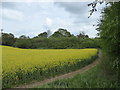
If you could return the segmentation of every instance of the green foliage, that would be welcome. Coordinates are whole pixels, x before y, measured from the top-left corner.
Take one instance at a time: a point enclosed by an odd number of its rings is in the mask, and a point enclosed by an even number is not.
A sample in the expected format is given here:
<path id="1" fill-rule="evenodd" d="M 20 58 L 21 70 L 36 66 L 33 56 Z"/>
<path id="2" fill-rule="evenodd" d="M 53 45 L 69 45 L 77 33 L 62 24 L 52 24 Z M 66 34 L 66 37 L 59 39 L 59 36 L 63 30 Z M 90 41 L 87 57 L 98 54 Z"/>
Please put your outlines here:
<path id="1" fill-rule="evenodd" d="M 84 34 L 86 33 L 81 32 L 79 35 L 75 36 L 69 32 L 65 29 L 59 28 L 58 30 L 51 35 L 51 31 L 49 30 L 46 32 L 45 32 L 38 34 L 39 35 L 33 38 L 29 38 L 29 36 L 22 35 L 18 38 L 15 39 L 13 34 L 9 34 L 5 33 L 1 36 L 3 36 L 3 45 L 8 45 L 20 48 L 24 48 L 29 49 L 27 48 L 36 49 L 71 49 L 69 48 L 74 49 L 89 48 L 100 48 L 99 41 L 98 43 L 99 39 L 94 38 L 96 39 L 89 38 L 89 36 L 87 35 Z"/>
<path id="2" fill-rule="evenodd" d="M 48 37 L 47 32 L 43 32 L 43 33 L 38 34 L 38 37 L 46 37 L 47 38 Z"/>
<path id="3" fill-rule="evenodd" d="M 120 25 L 119 26 L 120 22 L 120 2 L 113 2 L 115 3 L 110 3 L 109 7 L 106 7 L 102 13 L 102 19 L 101 17 L 100 21 L 98 25 L 100 27 L 96 29 L 100 32 L 101 42 L 102 42 L 101 44 L 103 49 L 107 54 L 107 55 L 111 57 L 112 58 L 108 61 L 112 63 L 112 67 L 110 68 L 114 68 L 118 75 L 120 72 L 119 66 L 120 64 L 120 29 L 119 31 Z"/>
<path id="4" fill-rule="evenodd" d="M 15 39 L 13 34 L 11 33 L 7 34 L 9 33 L 2 33 L 2 45 L 11 46 L 15 43 L 16 39 Z"/>
<path id="5" fill-rule="evenodd" d="M 76 36 L 79 38 L 89 38 L 89 36 L 87 34 L 86 36 L 84 32 L 80 32 L 79 35 Z"/>
<path id="6" fill-rule="evenodd" d="M 54 37 L 71 37 L 72 36 L 70 32 L 69 32 L 65 29 L 59 28 L 58 31 L 57 31 L 51 36 Z"/>
<path id="7" fill-rule="evenodd" d="M 99 43 L 98 40 L 100 39 L 93 39 L 87 38 L 83 38 L 69 37 L 60 37 L 62 38 L 56 37 L 58 38 L 54 37 L 50 37 L 48 38 L 35 38 L 31 39 L 33 47 L 31 48 L 37 48 L 50 49 L 48 48 L 53 49 L 70 49 L 71 48 L 76 49 L 80 48 L 78 49 L 83 48 L 101 48 L 99 47 Z"/>
<path id="8" fill-rule="evenodd" d="M 56 32 L 51 36 L 54 37 L 63 37 L 63 36 L 60 32 Z"/>
<path id="9" fill-rule="evenodd" d="M 27 48 L 32 48 L 32 44 L 30 39 L 17 39 L 13 46 L 20 48 L 24 48 L 29 49 Z"/>
<path id="10" fill-rule="evenodd" d="M 21 39 L 29 39 L 29 36 L 22 35 L 18 38 Z"/>

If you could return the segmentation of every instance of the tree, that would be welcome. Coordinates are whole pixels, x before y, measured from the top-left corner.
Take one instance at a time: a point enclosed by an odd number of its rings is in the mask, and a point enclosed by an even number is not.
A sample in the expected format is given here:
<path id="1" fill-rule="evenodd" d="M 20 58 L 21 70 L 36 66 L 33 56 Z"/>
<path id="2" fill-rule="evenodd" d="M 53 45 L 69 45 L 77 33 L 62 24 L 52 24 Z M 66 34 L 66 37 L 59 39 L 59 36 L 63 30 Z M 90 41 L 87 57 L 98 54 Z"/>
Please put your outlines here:
<path id="1" fill-rule="evenodd" d="M 23 39 L 20 38 L 19 39 L 18 38 L 14 44 L 15 47 L 27 49 L 32 47 L 32 44 L 30 39 L 25 39 L 21 38 Z"/>
<path id="2" fill-rule="evenodd" d="M 108 53 L 113 56 L 118 57 L 120 52 L 120 35 L 119 37 L 120 33 L 120 29 L 119 31 L 120 25 L 119 26 L 120 20 L 119 22 L 120 18 L 120 12 L 119 14 L 120 8 L 120 2 L 115 2 L 114 4 L 112 3 L 110 4 L 112 5 L 104 9 L 104 11 L 101 19 L 100 20 L 99 25 L 98 23 L 99 28 L 96 29 L 100 32 L 100 36 L 102 40 L 103 45 L 103 49 Z"/>
<path id="3" fill-rule="evenodd" d="M 38 34 L 38 37 L 43 37 L 47 38 L 48 36 L 47 32 L 43 32 L 43 33 Z"/>
<path id="4" fill-rule="evenodd" d="M 89 38 L 89 36 L 84 34 L 86 33 L 82 31 L 83 32 L 78 33 L 80 34 L 76 36 L 79 38 Z"/>
<path id="5" fill-rule="evenodd" d="M 56 32 L 53 33 L 55 34 L 52 34 L 52 37 L 63 37 L 63 36 L 60 32 L 56 31 Z"/>
<path id="6" fill-rule="evenodd" d="M 71 37 L 72 36 L 70 32 L 69 32 L 65 29 L 60 28 L 51 36 L 56 37 Z"/>
<path id="7" fill-rule="evenodd" d="M 120 78 L 120 66 L 119 68 L 120 64 L 120 32 L 119 28 L 120 30 L 120 24 L 119 26 L 120 22 L 120 2 L 113 2 L 115 3 L 110 3 L 109 7 L 106 7 L 102 13 L 101 19 L 99 20 L 97 31 L 98 29 L 101 40 L 101 44 L 102 48 L 108 57 L 110 57 L 109 60 L 109 64 L 107 65 L 111 65 L 108 67 L 110 67 L 109 71 L 111 71 L 118 74 L 118 81 Z M 108 72 L 108 70 L 106 71 Z"/>
<path id="8" fill-rule="evenodd" d="M 13 34 L 11 33 L 7 34 L 9 33 L 2 33 L 2 45 L 11 46 L 15 43 L 16 39 L 15 39 Z"/>
<path id="9" fill-rule="evenodd" d="M 18 38 L 21 39 L 29 39 L 29 36 L 22 35 Z"/>
<path id="10" fill-rule="evenodd" d="M 91 6 L 92 9 L 88 12 L 90 12 L 90 16 L 87 18 L 91 18 L 90 17 L 93 13 L 93 12 L 97 11 L 96 7 L 98 3 L 101 4 L 106 0 L 96 0 L 92 3 L 89 3 L 88 6 Z M 106 5 L 108 4 L 107 2 Z"/>
<path id="11" fill-rule="evenodd" d="M 59 28 L 58 31 L 60 33 L 64 36 L 66 37 L 70 37 L 71 35 L 72 34 L 65 29 Z"/>

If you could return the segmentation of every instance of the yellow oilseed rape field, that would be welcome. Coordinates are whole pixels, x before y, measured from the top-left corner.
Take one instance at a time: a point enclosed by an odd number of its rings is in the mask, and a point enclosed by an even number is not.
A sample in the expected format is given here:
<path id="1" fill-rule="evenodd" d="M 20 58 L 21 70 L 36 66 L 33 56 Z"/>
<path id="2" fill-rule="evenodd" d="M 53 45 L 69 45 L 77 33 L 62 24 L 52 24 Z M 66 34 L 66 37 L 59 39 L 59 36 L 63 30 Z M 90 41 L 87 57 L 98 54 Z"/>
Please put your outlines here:
<path id="1" fill-rule="evenodd" d="M 84 66 L 90 63 L 96 58 L 97 54 L 97 49 L 22 49 L 5 46 L 1 46 L 0 47 L 2 47 L 2 73 L 3 87 L 12 87 L 12 86 L 20 84 L 29 82 L 33 80 L 43 80 L 43 79 L 51 77 L 57 75 L 61 73 L 64 73 L 69 72 Z"/>

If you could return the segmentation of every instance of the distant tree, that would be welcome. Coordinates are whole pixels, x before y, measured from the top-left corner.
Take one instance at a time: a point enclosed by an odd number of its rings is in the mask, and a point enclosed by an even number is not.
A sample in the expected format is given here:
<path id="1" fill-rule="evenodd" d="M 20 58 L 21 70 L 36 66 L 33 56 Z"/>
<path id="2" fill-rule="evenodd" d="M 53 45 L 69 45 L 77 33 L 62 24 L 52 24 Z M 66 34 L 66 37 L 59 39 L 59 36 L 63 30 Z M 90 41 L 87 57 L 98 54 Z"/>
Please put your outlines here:
<path id="1" fill-rule="evenodd" d="M 2 36 L 0 36 L 0 45 L 2 45 Z"/>
<path id="2" fill-rule="evenodd" d="M 76 36 L 79 38 L 89 38 L 89 36 L 84 34 L 86 33 L 82 31 L 83 32 L 78 33 L 80 34 Z"/>
<path id="3" fill-rule="evenodd" d="M 73 34 L 71 34 L 71 37 L 77 37 Z"/>
<path id="4" fill-rule="evenodd" d="M 64 36 L 66 37 L 70 37 L 71 35 L 72 34 L 65 29 L 59 28 L 58 31 L 59 32 Z"/>
<path id="5" fill-rule="evenodd" d="M 47 38 L 48 36 L 47 32 L 43 32 L 43 33 L 38 34 L 38 37 L 43 37 Z"/>
<path id="6" fill-rule="evenodd" d="M 15 42 L 17 40 L 13 37 L 15 36 L 11 33 L 7 34 L 9 33 L 2 33 L 2 45 L 12 46 Z"/>
<path id="7" fill-rule="evenodd" d="M 87 38 L 89 38 L 89 36 L 87 35 L 84 36 Z"/>
<path id="8" fill-rule="evenodd" d="M 25 39 L 27 38 L 22 39 L 24 38 L 19 38 L 19 40 L 18 38 L 14 44 L 14 46 L 19 48 L 23 48 L 27 49 L 32 47 L 32 44 L 30 39 Z"/>
<path id="9" fill-rule="evenodd" d="M 51 36 L 56 37 L 71 37 L 72 36 L 70 32 L 69 32 L 65 29 L 59 28 L 58 31 L 57 31 Z"/>
<path id="10" fill-rule="evenodd" d="M 29 39 L 31 37 L 23 35 L 22 35 L 18 38 L 23 39 Z"/>
<path id="11" fill-rule="evenodd" d="M 59 32 L 54 32 L 54 34 L 52 34 L 52 37 L 63 37 L 63 35 Z"/>

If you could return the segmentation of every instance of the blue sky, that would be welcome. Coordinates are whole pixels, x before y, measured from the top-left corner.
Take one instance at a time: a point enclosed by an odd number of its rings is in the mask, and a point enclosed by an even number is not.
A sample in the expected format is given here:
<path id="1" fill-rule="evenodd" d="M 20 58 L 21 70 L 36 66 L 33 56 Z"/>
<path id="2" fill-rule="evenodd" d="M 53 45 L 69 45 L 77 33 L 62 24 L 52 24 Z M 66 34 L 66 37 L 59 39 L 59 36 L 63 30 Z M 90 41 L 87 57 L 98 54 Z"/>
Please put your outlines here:
<path id="1" fill-rule="evenodd" d="M 72 34 L 76 35 L 83 31 L 91 37 L 96 37 L 97 32 L 93 26 L 98 20 L 100 15 L 100 10 L 105 6 L 103 5 L 98 5 L 97 7 L 98 11 L 96 12 L 88 19 L 90 7 L 89 7 L 86 5 L 90 2 L 3 2 L 1 3 L 0 4 L 1 5 L 0 10 L 3 12 L 1 13 L 0 14 L 0 21 L 3 21 L 0 23 L 0 27 L 4 29 L 4 32 L 11 33 L 12 33 L 17 37 L 21 36 L 22 35 L 26 35 L 32 37 L 37 36 L 38 34 L 48 30 L 51 30 L 53 34 L 57 29 L 62 28 L 66 29 L 72 33 Z"/>

